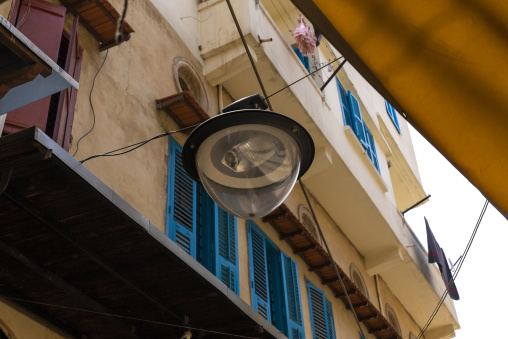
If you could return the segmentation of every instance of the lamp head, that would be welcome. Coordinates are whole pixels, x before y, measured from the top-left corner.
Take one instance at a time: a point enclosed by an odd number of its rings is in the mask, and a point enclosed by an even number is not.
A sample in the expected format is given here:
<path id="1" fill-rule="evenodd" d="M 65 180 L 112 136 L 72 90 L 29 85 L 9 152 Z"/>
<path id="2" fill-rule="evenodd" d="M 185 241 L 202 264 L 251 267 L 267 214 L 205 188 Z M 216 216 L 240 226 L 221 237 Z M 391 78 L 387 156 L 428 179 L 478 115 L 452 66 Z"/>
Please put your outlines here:
<path id="1" fill-rule="evenodd" d="M 300 124 L 285 116 L 274 112 L 254 109 L 228 112 L 214 117 L 201 124 L 190 134 L 183 147 L 182 159 L 184 168 L 192 179 L 202 184 L 213 200 L 228 212 L 242 218 L 250 219 L 263 217 L 278 207 L 289 194 L 297 179 L 301 177 L 311 165 L 314 155 L 314 146 L 311 136 Z"/>

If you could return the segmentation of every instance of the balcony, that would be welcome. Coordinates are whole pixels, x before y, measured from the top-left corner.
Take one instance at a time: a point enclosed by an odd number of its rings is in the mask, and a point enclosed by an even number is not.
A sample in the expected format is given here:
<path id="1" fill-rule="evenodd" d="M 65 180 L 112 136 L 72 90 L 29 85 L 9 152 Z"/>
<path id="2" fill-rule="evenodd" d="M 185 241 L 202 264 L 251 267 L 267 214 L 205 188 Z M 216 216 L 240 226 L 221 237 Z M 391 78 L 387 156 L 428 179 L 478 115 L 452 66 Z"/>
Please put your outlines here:
<path id="1" fill-rule="evenodd" d="M 49 57 L 19 31 L 6 19 L 0 15 L 0 51 L 3 55 L 0 59 L 0 115 L 70 87 L 78 89 L 79 85 L 71 76 L 64 71 Z"/>
<path id="2" fill-rule="evenodd" d="M 413 317 L 419 326 L 423 327 L 445 289 L 439 272 L 427 263 L 425 251 L 402 218 L 395 205 L 392 188 L 385 183 L 391 183 L 384 150 L 389 148 L 379 131 L 372 132 L 379 146 L 381 172 L 374 170 L 354 138 L 344 128 L 336 85 L 333 81 L 322 93 L 314 80 L 309 77 L 270 98 L 274 110 L 291 117 L 303 125 L 311 134 L 316 145 L 316 155 L 314 163 L 302 180 L 310 192 L 363 255 L 370 275 L 379 274 Z M 261 91 L 233 21 L 226 2 L 222 0 L 209 0 L 199 5 L 200 17 L 208 19 L 200 23 L 201 51 L 207 80 L 213 85 L 222 84 L 234 98 L 238 99 Z M 232 4 L 268 96 L 306 75 L 307 71 L 263 5 L 252 1 L 232 0 Z M 459 327 L 453 303 L 448 298 L 426 333 L 426 338 L 442 338 L 452 334 Z M 326 79 L 331 74 L 324 71 L 320 74 Z"/>

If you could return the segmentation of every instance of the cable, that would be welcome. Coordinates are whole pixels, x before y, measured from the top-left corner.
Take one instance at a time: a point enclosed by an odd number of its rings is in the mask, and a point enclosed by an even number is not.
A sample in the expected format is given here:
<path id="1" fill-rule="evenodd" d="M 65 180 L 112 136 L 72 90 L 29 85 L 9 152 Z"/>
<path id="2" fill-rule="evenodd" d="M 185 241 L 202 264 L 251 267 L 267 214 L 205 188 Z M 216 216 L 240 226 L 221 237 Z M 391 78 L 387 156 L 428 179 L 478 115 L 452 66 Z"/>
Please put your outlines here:
<path id="1" fill-rule="evenodd" d="M 462 260 L 460 261 L 459 265 L 454 274 L 448 283 L 445 291 L 441 297 L 436 307 L 423 328 L 419 334 L 416 339 L 421 338 L 424 333 L 430 325 L 434 318 L 437 314 L 445 299 L 448 294 L 450 288 L 456 279 L 461 268 L 465 260 L 482 220 L 488 206 L 489 202 L 490 201 L 486 200 L 472 234 L 464 251 L 462 256 Z"/>
<path id="2" fill-rule="evenodd" d="M 279 15 L 279 16 L 282 20 L 288 29 L 289 32 L 292 32 L 291 28 L 289 26 L 286 22 L 279 10 L 275 5 L 272 0 L 269 1 L 271 2 L 273 6 L 276 10 Z"/>
<path id="3" fill-rule="evenodd" d="M 27 7 L 27 9 L 24 15 L 20 21 L 17 24 L 16 28 L 19 29 L 20 29 L 23 24 L 24 24 L 30 13 L 31 5 L 31 1 L 33 0 L 28 0 Z M 13 5 L 15 2 L 16 1 L 13 1 Z M 20 8 L 21 10 L 21 6 L 20 4 Z"/>
<path id="4" fill-rule="evenodd" d="M 315 222 L 321 238 L 324 244 L 332 263 L 332 265 L 340 283 L 349 305 L 350 309 L 353 314 L 361 334 L 361 338 L 365 338 L 365 336 L 362 329 L 357 315 L 355 311 L 346 288 L 344 284 L 343 280 L 334 261 L 318 221 L 307 194 L 302 182 L 301 179 L 298 179 L 300 185 L 312 215 L 314 222 Z"/>
<path id="5" fill-rule="evenodd" d="M 92 126 L 88 132 L 86 133 L 77 141 L 76 146 L 76 150 L 73 154 L 72 156 L 76 155 L 79 149 L 79 144 L 81 140 L 91 133 L 94 128 L 95 124 L 95 114 L 92 101 L 92 94 L 94 87 L 96 78 L 103 67 L 108 56 L 109 49 L 108 51 L 107 49 L 105 57 L 101 65 L 94 76 L 92 86 L 89 95 L 89 100 L 92 111 L 93 118 L 93 122 Z"/>
<path id="6" fill-rule="evenodd" d="M 30 300 L 19 298 L 12 297 L 1 295 L 1 297 L 6 299 L 29 303 L 47 306 L 60 308 L 83 312 L 120 318 L 137 321 L 145 322 L 154 324 L 186 329 L 191 330 L 204 332 L 233 337 L 251 339 L 257 339 L 257 337 L 252 337 L 234 334 L 227 333 L 188 326 L 189 325 L 180 325 L 156 321 L 140 318 L 119 315 L 105 312 L 101 312 L 89 310 L 66 306 L 47 303 Z"/>
<path id="7" fill-rule="evenodd" d="M 94 155 L 87 158 L 81 161 L 82 164 L 87 161 L 95 158 L 102 157 L 109 157 L 121 155 L 128 153 L 137 149 L 145 145 L 151 141 L 173 134 L 192 129 L 198 126 L 199 124 L 194 125 L 190 126 L 177 130 L 163 133 L 146 140 L 133 144 L 117 149 L 101 154 Z M 112 154 L 112 153 L 126 149 L 132 147 L 133 148 L 124 152 Z"/>
<path id="8" fill-rule="evenodd" d="M 261 88 L 266 101 L 271 111 L 273 111 L 273 109 L 269 100 L 262 82 L 258 72 L 251 54 L 245 39 L 231 4 L 230 0 L 226 0 L 228 6 L 236 26 L 245 49 L 250 61 L 252 67 L 254 71 L 257 78 L 259 84 Z"/>
<path id="9" fill-rule="evenodd" d="M 341 56 L 335 59 L 336 60 L 331 61 L 323 66 L 310 73 L 288 85 L 273 93 L 267 97 L 265 98 L 267 99 L 290 87 L 291 86 L 304 79 L 322 69 L 326 67 L 334 62 L 339 60 L 340 59 L 345 57 Z"/>
<path id="10" fill-rule="evenodd" d="M 124 40 L 123 27 L 125 20 L 126 15 L 128 6 L 128 0 L 124 0 L 124 8 L 121 16 L 117 22 L 117 26 L 115 36 L 115 40 L 117 44 L 121 44 Z"/>

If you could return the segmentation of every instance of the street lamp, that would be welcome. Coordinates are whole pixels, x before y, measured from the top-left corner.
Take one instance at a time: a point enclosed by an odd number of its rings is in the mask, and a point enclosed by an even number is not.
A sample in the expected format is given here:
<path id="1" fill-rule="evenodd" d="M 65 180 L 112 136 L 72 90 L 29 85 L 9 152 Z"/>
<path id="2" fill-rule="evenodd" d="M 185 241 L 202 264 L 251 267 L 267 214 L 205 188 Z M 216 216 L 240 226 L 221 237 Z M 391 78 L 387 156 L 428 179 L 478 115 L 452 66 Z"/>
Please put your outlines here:
<path id="1" fill-rule="evenodd" d="M 242 107 L 265 107 L 260 95 L 255 95 L 241 100 L 232 104 L 223 110 L 225 113 L 212 118 L 199 125 L 189 136 L 184 144 L 182 158 L 184 168 L 192 179 L 202 184 L 212 199 L 226 211 L 239 217 L 247 219 L 259 218 L 268 214 L 279 206 L 289 194 L 297 179 L 301 177 L 311 165 L 314 155 L 314 145 L 310 134 L 299 124 L 286 116 L 273 112 L 254 108 L 238 109 Z M 257 103 L 253 105 L 253 98 Z"/>

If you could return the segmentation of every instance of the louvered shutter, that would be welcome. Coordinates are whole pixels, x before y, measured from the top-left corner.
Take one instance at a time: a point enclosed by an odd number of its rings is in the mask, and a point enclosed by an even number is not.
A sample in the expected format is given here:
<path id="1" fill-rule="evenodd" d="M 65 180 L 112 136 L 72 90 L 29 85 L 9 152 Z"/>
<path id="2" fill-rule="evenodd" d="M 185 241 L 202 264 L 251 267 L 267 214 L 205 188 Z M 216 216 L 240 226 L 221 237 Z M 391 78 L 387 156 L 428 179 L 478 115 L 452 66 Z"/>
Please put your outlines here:
<path id="1" fill-rule="evenodd" d="M 367 126 L 365 126 L 365 130 L 369 146 L 369 151 L 368 149 L 369 156 L 374 164 L 378 171 L 380 171 L 379 164 L 376 151 L 374 140 L 373 136 Z"/>
<path id="2" fill-rule="evenodd" d="M 266 319 L 271 321 L 269 297 L 266 252 L 266 247 L 264 234 L 259 231 L 252 221 L 248 221 L 248 225 L 250 270 L 251 283 L 252 299 L 252 307 L 255 310 Z"/>
<path id="3" fill-rule="evenodd" d="M 354 127 L 352 123 L 352 119 L 349 101 L 348 94 L 340 83 L 337 77 L 336 76 L 336 81 L 339 93 L 340 100 L 341 104 L 342 113 L 343 113 L 344 124 L 347 125 L 351 126 L 354 131 Z"/>
<path id="4" fill-rule="evenodd" d="M 328 335 L 328 339 L 335 339 L 335 332 L 333 316 L 333 312 L 331 302 L 329 301 L 325 298 L 326 310 L 327 331 Z"/>
<path id="5" fill-rule="evenodd" d="M 400 127 L 399 125 L 397 116 L 396 111 L 392 105 L 385 100 L 385 103 L 387 111 L 393 122 L 399 134 L 401 133 Z"/>
<path id="6" fill-rule="evenodd" d="M 193 257 L 196 257 L 195 221 L 196 209 L 195 193 L 196 186 L 195 182 L 190 178 L 184 169 L 182 163 L 182 151 L 181 147 L 174 139 L 170 139 L 169 163 L 168 184 L 168 213 L 167 232 L 172 240 L 176 242 L 180 247 Z"/>
<path id="7" fill-rule="evenodd" d="M 287 335 L 289 339 L 303 339 L 304 335 L 301 305 L 297 266 L 296 262 L 281 251 L 282 271 L 282 280 L 285 293 L 285 303 L 287 322 Z"/>
<path id="8" fill-rule="evenodd" d="M 308 282 L 308 289 L 310 313 L 314 339 L 335 339 L 335 330 L 334 325 L 332 305 L 325 297 L 323 292 Z"/>
<path id="9" fill-rule="evenodd" d="M 303 64 L 307 71 L 310 72 L 310 68 L 309 59 L 307 56 L 303 56 L 299 49 L 300 48 L 295 48 L 294 50 L 297 55 L 298 56 L 300 60 Z"/>
<path id="10" fill-rule="evenodd" d="M 238 276 L 237 253 L 237 232 L 236 217 L 228 213 L 221 208 L 214 204 L 217 217 L 217 223 L 215 240 L 217 252 L 216 259 L 216 276 L 227 286 L 237 294 L 238 294 Z"/>
<path id="11" fill-rule="evenodd" d="M 349 91 L 349 99 L 352 116 L 353 128 L 358 138 L 364 147 L 364 148 L 368 148 L 368 144 L 365 133 L 363 120 L 361 114 L 359 103 L 355 96 Z"/>

